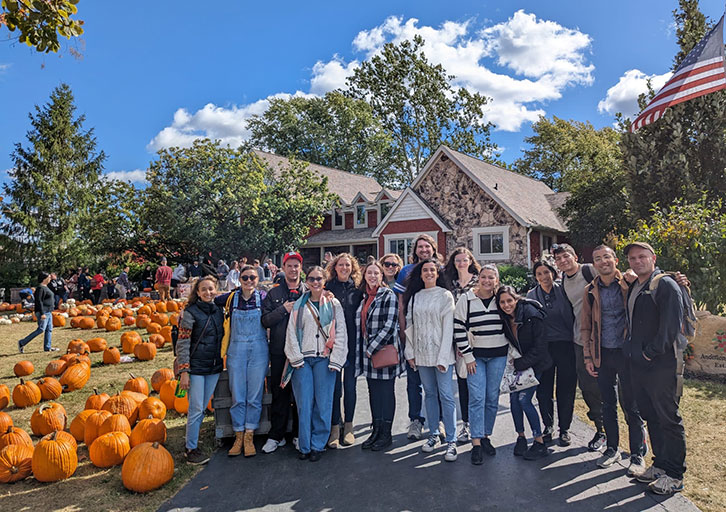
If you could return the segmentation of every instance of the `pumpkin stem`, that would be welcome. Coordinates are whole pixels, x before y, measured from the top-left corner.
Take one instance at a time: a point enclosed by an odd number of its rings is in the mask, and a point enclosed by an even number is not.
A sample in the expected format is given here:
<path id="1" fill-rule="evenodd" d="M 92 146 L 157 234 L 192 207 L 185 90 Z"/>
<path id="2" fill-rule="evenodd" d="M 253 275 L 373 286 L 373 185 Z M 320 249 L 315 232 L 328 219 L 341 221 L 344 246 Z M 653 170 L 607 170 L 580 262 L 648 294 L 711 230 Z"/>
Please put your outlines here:
<path id="1" fill-rule="evenodd" d="M 129 373 L 129 374 L 131 378 L 131 379 L 135 379 L 136 378 L 134 374 L 133 373 Z"/>
<path id="2" fill-rule="evenodd" d="M 19 472 L 19 468 L 16 466 L 11 466 L 9 470 L 11 474 L 17 474 Z"/>
<path id="3" fill-rule="evenodd" d="M 25 383 L 23 378 L 20 378 L 20 384 L 22 385 L 26 384 Z"/>
<path id="4" fill-rule="evenodd" d="M 159 442 L 155 441 L 156 442 L 153 442 L 152 446 L 154 449 L 158 449 L 159 447 Z"/>
<path id="5" fill-rule="evenodd" d="M 94 395 L 98 395 L 99 393 L 98 394 L 98 390 L 95 386 L 93 389 Z"/>
<path id="6" fill-rule="evenodd" d="M 51 435 L 50 438 L 51 440 L 55 441 L 57 436 L 58 431 L 56 430 L 54 430 Z"/>

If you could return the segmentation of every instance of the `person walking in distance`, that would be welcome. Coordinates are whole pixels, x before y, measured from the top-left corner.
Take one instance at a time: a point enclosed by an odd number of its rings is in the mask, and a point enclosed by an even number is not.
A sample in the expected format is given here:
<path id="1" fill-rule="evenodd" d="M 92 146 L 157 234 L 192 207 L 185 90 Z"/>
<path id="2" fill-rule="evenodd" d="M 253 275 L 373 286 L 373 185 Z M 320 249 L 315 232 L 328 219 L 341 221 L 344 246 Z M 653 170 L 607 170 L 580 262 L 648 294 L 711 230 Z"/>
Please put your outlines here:
<path id="1" fill-rule="evenodd" d="M 44 351 L 58 351 L 59 349 L 51 345 L 53 325 L 52 318 L 52 312 L 54 308 L 54 295 L 48 287 L 52 275 L 46 272 L 41 272 L 38 277 L 38 285 L 34 292 L 34 311 L 37 318 L 38 327 L 26 337 L 18 341 L 18 345 L 19 353 L 24 353 L 24 347 L 33 339 L 40 334 L 44 334 Z"/>
<path id="2" fill-rule="evenodd" d="M 159 300 L 166 301 L 170 300 L 170 294 L 171 280 L 173 275 L 173 271 L 167 264 L 166 258 L 162 258 L 160 264 L 155 273 L 155 279 L 157 290 L 159 294 Z"/>

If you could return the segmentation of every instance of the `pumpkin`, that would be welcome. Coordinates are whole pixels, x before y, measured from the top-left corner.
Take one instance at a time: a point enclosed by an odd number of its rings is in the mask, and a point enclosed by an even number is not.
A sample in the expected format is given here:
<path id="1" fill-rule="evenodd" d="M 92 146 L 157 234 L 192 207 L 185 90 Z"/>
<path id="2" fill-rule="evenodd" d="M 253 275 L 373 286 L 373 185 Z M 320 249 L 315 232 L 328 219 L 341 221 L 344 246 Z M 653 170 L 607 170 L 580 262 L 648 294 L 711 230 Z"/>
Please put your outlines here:
<path id="1" fill-rule="evenodd" d="M 68 313 L 69 317 L 77 317 L 81 314 L 80 313 L 79 309 L 75 307 L 71 307 L 70 309 L 69 307 Z"/>
<path id="2" fill-rule="evenodd" d="M 117 347 L 111 347 L 104 350 L 103 355 L 103 364 L 118 364 L 120 361 L 121 355 Z"/>
<path id="3" fill-rule="evenodd" d="M 142 393 L 147 396 L 149 395 L 149 387 L 147 381 L 142 377 L 136 377 L 134 374 L 130 373 L 130 379 L 126 381 L 124 386 L 124 390 L 134 391 L 140 393 Z"/>
<path id="4" fill-rule="evenodd" d="M 9 414 L 4 412 L 0 412 L 0 432 L 6 432 L 8 428 L 13 426 L 14 424 L 12 418 Z"/>
<path id="5" fill-rule="evenodd" d="M 33 447 L 33 442 L 29 434 L 19 427 L 11 426 L 10 425 L 0 437 L 0 450 L 6 446 L 15 444 Z"/>
<path id="6" fill-rule="evenodd" d="M 164 301 L 160 301 L 155 304 L 156 310 L 157 313 L 161 313 L 162 314 L 167 312 L 166 302 Z"/>
<path id="7" fill-rule="evenodd" d="M 177 383 L 177 379 L 172 379 L 167 381 L 162 384 L 159 393 L 159 398 L 163 401 L 166 406 L 168 410 L 174 409 L 174 402 Z"/>
<path id="8" fill-rule="evenodd" d="M 71 360 L 76 358 L 78 355 L 79 354 L 71 353 L 61 355 L 59 359 L 65 361 L 66 363 Z"/>
<path id="9" fill-rule="evenodd" d="M 161 368 L 156 371 L 152 376 L 151 381 L 151 385 L 155 392 L 159 392 L 163 383 L 174 378 L 174 374 L 172 370 L 167 368 Z"/>
<path id="10" fill-rule="evenodd" d="M 69 429 L 71 434 L 75 438 L 77 442 L 83 442 L 84 440 L 85 428 L 87 419 L 93 414 L 99 411 L 91 409 L 85 409 L 76 415 L 76 416 L 71 422 Z"/>
<path id="11" fill-rule="evenodd" d="M 109 432 L 98 437 L 91 445 L 89 449 L 89 458 L 94 465 L 101 468 L 106 468 L 121 464 L 123 463 L 124 459 L 131 449 L 128 436 L 122 432 Z"/>
<path id="12" fill-rule="evenodd" d="M 151 334 L 149 337 L 149 343 L 153 343 L 154 344 L 156 348 L 163 348 L 164 344 L 166 343 L 166 339 L 164 338 L 163 334 Z"/>
<path id="13" fill-rule="evenodd" d="M 106 322 L 104 327 L 107 331 L 111 332 L 113 331 L 117 331 L 122 328 L 121 327 L 122 323 L 120 319 L 117 317 L 110 317 Z"/>
<path id="14" fill-rule="evenodd" d="M 161 445 L 157 442 L 152 443 L 146 442 L 135 446 L 127 455 L 122 467 L 122 482 L 127 489 L 134 492 L 143 493 L 159 488 L 169 482 L 174 474 L 174 461 L 172 455 Z"/>
<path id="15" fill-rule="evenodd" d="M 68 362 L 60 358 L 55 360 L 51 360 L 48 364 L 45 369 L 45 375 L 50 376 L 56 376 L 61 375 L 66 368 Z"/>
<path id="16" fill-rule="evenodd" d="M 148 315 L 144 314 L 139 314 L 136 319 L 135 323 L 136 327 L 141 328 L 143 328 L 142 329 L 147 327 L 151 321 Z"/>
<path id="17" fill-rule="evenodd" d="M 108 400 L 110 396 L 106 393 L 99 393 L 97 388 L 93 388 L 93 393 L 87 399 L 85 403 L 84 409 L 92 409 L 101 410 L 104 403 Z"/>
<path id="18" fill-rule="evenodd" d="M 68 367 L 60 378 L 60 382 L 63 387 L 63 392 L 71 392 L 83 388 L 89 380 L 91 371 L 88 365 L 80 363 Z"/>
<path id="19" fill-rule="evenodd" d="M 153 360 L 156 356 L 157 346 L 153 343 L 145 342 L 137 345 L 134 350 L 134 354 L 137 359 L 143 361 Z"/>
<path id="20" fill-rule="evenodd" d="M 163 313 L 156 313 L 151 316 L 152 323 L 158 323 L 161 327 L 165 326 L 169 323 L 169 319 L 167 314 Z"/>
<path id="21" fill-rule="evenodd" d="M 87 345 L 89 348 L 90 352 L 101 352 L 107 348 L 107 341 L 103 338 L 98 337 L 88 340 Z"/>
<path id="22" fill-rule="evenodd" d="M 160 333 L 161 329 L 161 325 L 152 321 L 152 322 L 148 324 L 146 328 L 148 334 L 156 334 Z"/>
<path id="23" fill-rule="evenodd" d="M 84 428 L 83 441 L 89 447 L 100 434 L 100 429 L 104 421 L 114 413 L 104 410 L 99 411 L 95 411 L 86 418 Z"/>
<path id="24" fill-rule="evenodd" d="M 43 436 L 57 430 L 61 431 L 65 429 L 67 421 L 67 417 L 65 409 L 61 404 L 54 402 L 49 402 L 36 409 L 31 416 L 30 423 L 33 434 L 37 436 Z"/>
<path id="25" fill-rule="evenodd" d="M 122 414 L 113 414 L 103 422 L 99 430 L 99 435 L 103 435 L 110 432 L 124 432 L 128 437 L 131 433 L 131 427 L 127 418 L 127 417 Z"/>
<path id="26" fill-rule="evenodd" d="M 37 384 L 41 392 L 41 400 L 54 400 L 60 397 L 62 393 L 62 387 L 59 381 L 52 377 L 46 377 L 40 379 Z"/>
<path id="27" fill-rule="evenodd" d="M 122 349 L 123 353 L 128 354 L 134 353 L 134 349 L 136 345 L 142 342 L 142 339 L 138 332 L 134 331 L 131 331 L 126 333 L 122 334 L 121 339 Z"/>
<path id="28" fill-rule="evenodd" d="M 169 300 L 165 302 L 166 310 L 169 313 L 177 312 L 179 311 L 179 307 L 178 303 L 172 300 Z"/>
<path id="29" fill-rule="evenodd" d="M 67 359 L 67 365 L 66 370 L 73 365 L 82 363 L 87 365 L 90 369 L 91 364 L 92 364 L 91 360 L 89 356 L 85 354 L 74 354 L 74 357 Z"/>
<path id="30" fill-rule="evenodd" d="M 123 324 L 126 326 L 131 326 L 135 325 L 136 320 L 135 320 L 134 316 L 125 316 L 123 320 Z"/>
<path id="31" fill-rule="evenodd" d="M 3 384 L 0 387 L 0 410 L 4 409 L 9 405 L 10 401 L 10 391 L 7 385 Z"/>
<path id="32" fill-rule="evenodd" d="M 144 442 L 158 442 L 162 444 L 166 443 L 167 433 L 167 429 L 165 424 L 161 419 L 150 417 L 140 420 L 131 433 L 130 440 L 130 444 L 132 448 Z"/>
<path id="33" fill-rule="evenodd" d="M 110 316 L 114 318 L 118 318 L 119 319 L 123 318 L 123 311 L 124 310 L 116 308 L 118 309 L 113 309 Z"/>
<path id="34" fill-rule="evenodd" d="M 27 360 L 18 362 L 14 366 L 13 371 L 17 377 L 24 377 L 30 375 L 34 372 L 34 366 L 32 362 Z"/>
<path id="35" fill-rule="evenodd" d="M 163 401 L 155 397 L 148 397 L 139 405 L 138 418 L 147 418 L 151 417 L 163 420 L 166 415 L 167 409 Z"/>
<path id="36" fill-rule="evenodd" d="M 74 339 L 69 342 L 67 349 L 67 353 L 85 354 L 90 352 L 89 345 L 85 342 L 79 339 Z"/>
<path id="37" fill-rule="evenodd" d="M 114 414 L 124 414 L 129 420 L 129 424 L 134 424 L 137 418 L 138 406 L 137 402 L 132 398 L 126 395 L 118 394 L 110 397 L 104 404 L 102 410 L 110 412 Z"/>
<path id="38" fill-rule="evenodd" d="M 58 437 L 57 432 L 53 432 L 40 440 L 34 450 L 32 460 L 32 471 L 35 479 L 41 482 L 53 482 L 65 479 L 71 476 L 75 472 L 78 463 L 76 449 L 67 440 Z"/>
<path id="39" fill-rule="evenodd" d="M 169 324 L 173 326 L 178 326 L 179 319 L 179 315 L 178 313 L 174 313 L 170 315 L 169 320 Z"/>
<path id="40" fill-rule="evenodd" d="M 77 316 L 70 318 L 70 326 L 73 328 L 80 328 L 80 325 L 82 318 L 83 317 Z"/>
<path id="41" fill-rule="evenodd" d="M 96 318 L 96 326 L 100 329 L 106 328 L 105 327 L 106 323 L 108 320 L 109 316 L 106 314 L 99 314 Z"/>
<path id="42" fill-rule="evenodd" d="M 68 443 L 73 446 L 74 450 L 77 449 L 78 444 L 76 440 L 73 435 L 68 432 L 64 431 L 57 431 L 57 439 L 61 440 Z"/>
<path id="43" fill-rule="evenodd" d="M 150 306 L 146 305 L 141 307 L 140 307 L 136 313 L 140 316 L 147 316 L 151 315 L 151 310 Z"/>
<path id="44" fill-rule="evenodd" d="M 186 395 L 180 398 L 175 396 L 174 401 L 174 409 L 180 414 L 187 414 L 189 406 L 188 396 Z"/>
<path id="45" fill-rule="evenodd" d="M 59 314 L 54 314 L 53 313 L 52 318 L 53 327 L 63 327 L 66 325 L 66 321 L 65 317 Z"/>
<path id="46" fill-rule="evenodd" d="M 14 387 L 12 394 L 13 402 L 16 407 L 23 408 L 30 406 L 37 405 L 41 399 L 41 391 L 35 383 L 30 381 L 26 382 L 22 379 L 20 379 L 20 383 Z"/>
<path id="47" fill-rule="evenodd" d="M 123 317 L 125 318 L 134 316 L 134 313 L 132 309 L 128 308 L 124 308 L 122 309 Z"/>
<path id="48" fill-rule="evenodd" d="M 82 329 L 86 330 L 91 329 L 95 326 L 95 323 L 92 317 L 82 317 L 78 323 L 78 326 Z"/>
<path id="49" fill-rule="evenodd" d="M 32 474 L 32 460 L 34 448 L 32 446 L 14 445 L 10 445 L 0 450 L 0 482 L 5 483 L 12 483 L 26 478 Z"/>

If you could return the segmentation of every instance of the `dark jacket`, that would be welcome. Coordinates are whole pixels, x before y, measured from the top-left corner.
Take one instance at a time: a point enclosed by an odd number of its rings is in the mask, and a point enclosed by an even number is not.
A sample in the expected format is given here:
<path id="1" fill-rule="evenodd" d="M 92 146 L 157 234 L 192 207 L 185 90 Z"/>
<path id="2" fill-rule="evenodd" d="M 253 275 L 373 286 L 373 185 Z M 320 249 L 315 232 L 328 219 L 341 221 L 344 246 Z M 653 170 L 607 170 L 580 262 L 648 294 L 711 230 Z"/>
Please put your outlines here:
<path id="1" fill-rule="evenodd" d="M 348 360 L 355 362 L 355 349 L 357 336 L 356 331 L 356 313 L 363 297 L 363 292 L 357 288 L 351 278 L 344 283 L 336 279 L 326 283 L 326 289 L 332 292 L 336 299 L 340 302 L 343 308 L 349 345 Z"/>
<path id="2" fill-rule="evenodd" d="M 642 367 L 648 367 L 655 364 L 668 364 L 675 365 L 674 343 L 680 330 L 683 313 L 681 302 L 681 292 L 675 281 L 669 278 L 664 278 L 659 281 L 654 301 L 649 290 L 650 281 L 653 276 L 662 272 L 657 267 L 635 300 L 633 311 L 629 336 L 624 346 L 624 351 L 631 359 L 632 363 Z M 628 292 L 628 300 L 632 292 L 636 283 L 632 283 Z M 643 354 L 649 358 L 650 362 L 644 358 Z"/>
<path id="3" fill-rule="evenodd" d="M 601 333 L 602 327 L 601 316 L 601 303 L 599 285 L 601 278 L 598 274 L 585 288 L 581 318 L 580 341 L 583 345 L 584 357 L 585 361 L 591 360 L 595 368 L 599 368 L 601 363 Z M 614 280 L 620 287 L 625 305 L 627 310 L 627 298 L 629 286 L 623 277 L 620 271 L 616 269 Z M 627 335 L 627 324 L 624 331 Z"/>
<path id="4" fill-rule="evenodd" d="M 289 315 L 283 304 L 289 300 L 295 300 L 302 295 L 305 289 L 304 285 L 301 281 L 297 289 L 297 294 L 294 299 L 284 279 L 279 285 L 271 289 L 268 293 L 262 304 L 262 311 L 261 322 L 264 327 L 270 329 L 269 341 L 270 355 L 284 355 L 284 349 Z"/>
<path id="5" fill-rule="evenodd" d="M 177 352 L 179 364 L 189 363 L 189 373 L 199 375 L 210 375 L 222 372 L 223 368 L 223 359 L 221 355 L 221 345 L 224 332 L 224 320 L 222 308 L 212 304 L 198 302 L 185 308 L 182 316 L 179 339 L 177 343 Z"/>
<path id="6" fill-rule="evenodd" d="M 554 282 L 550 296 L 554 299 L 550 302 L 546 302 L 545 297 L 546 294 L 539 284 L 527 292 L 527 298 L 536 301 L 544 308 L 545 316 L 542 334 L 547 342 L 552 342 L 573 341 L 574 315 L 571 303 L 560 284 Z"/>
<path id="7" fill-rule="evenodd" d="M 44 314 L 51 313 L 54 308 L 55 301 L 53 292 L 46 286 L 40 285 L 35 289 L 34 296 L 35 303 L 34 310 L 38 317 Z"/>
<path id="8" fill-rule="evenodd" d="M 543 372 L 552 366 L 552 360 L 549 354 L 548 344 L 543 335 L 544 331 L 543 322 L 546 315 L 542 307 L 538 302 L 527 299 L 520 299 L 514 313 L 514 321 L 517 325 L 517 335 L 513 333 L 509 317 L 503 314 L 505 335 L 522 356 L 514 361 L 514 366 L 517 371 L 522 371 L 531 367 L 537 373 Z"/>

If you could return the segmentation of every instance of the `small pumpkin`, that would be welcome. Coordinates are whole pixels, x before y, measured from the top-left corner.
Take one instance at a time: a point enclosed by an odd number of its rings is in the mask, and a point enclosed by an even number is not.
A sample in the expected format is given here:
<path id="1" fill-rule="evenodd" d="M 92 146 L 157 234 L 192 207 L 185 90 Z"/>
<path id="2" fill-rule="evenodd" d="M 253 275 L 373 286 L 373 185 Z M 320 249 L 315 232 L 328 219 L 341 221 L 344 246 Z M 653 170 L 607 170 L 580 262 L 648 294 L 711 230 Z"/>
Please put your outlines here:
<path id="1" fill-rule="evenodd" d="M 110 317 L 106 322 L 104 328 L 109 332 L 117 331 L 121 329 L 122 322 L 121 321 L 118 317 Z"/>
<path id="2" fill-rule="evenodd" d="M 87 399 L 85 403 L 84 409 L 90 409 L 101 410 L 104 404 L 110 397 L 110 395 L 106 393 L 99 393 L 97 388 L 93 388 L 93 393 Z"/>
<path id="3" fill-rule="evenodd" d="M 51 360 L 48 364 L 45 369 L 45 375 L 49 376 L 53 376 L 53 377 L 61 375 L 66 368 L 68 362 L 60 358 L 55 360 Z"/>
<path id="4" fill-rule="evenodd" d="M 169 324 L 169 318 L 167 314 L 165 313 L 159 313 L 157 312 L 151 316 L 152 323 L 156 323 L 163 327 Z"/>
<path id="5" fill-rule="evenodd" d="M 34 372 L 34 366 L 32 362 L 27 360 L 23 360 L 25 361 L 20 361 L 13 366 L 14 374 L 18 377 L 24 377 L 30 375 Z"/>
<path id="6" fill-rule="evenodd" d="M 26 382 L 21 378 L 19 384 L 14 387 L 12 395 L 13 401 L 16 407 L 23 408 L 36 405 L 41 401 L 41 392 L 37 385 L 31 381 Z"/>
<path id="7" fill-rule="evenodd" d="M 101 312 L 101 313 L 97 315 L 95 323 L 98 328 L 100 329 L 104 329 L 107 321 L 108 321 L 109 317 L 109 315 L 104 312 Z"/>
<path id="8" fill-rule="evenodd" d="M 163 334 L 151 334 L 149 337 L 149 343 L 153 343 L 156 347 L 157 348 L 163 348 L 163 347 L 166 342 L 165 338 L 164 338 Z"/>
<path id="9" fill-rule="evenodd" d="M 14 424 L 12 418 L 8 413 L 4 412 L 0 412 L 0 432 L 6 432 L 8 428 L 13 426 Z"/>
<path id="10" fill-rule="evenodd" d="M 159 398 L 163 401 L 167 408 L 168 411 L 174 409 L 174 402 L 177 383 L 178 381 L 174 378 L 163 383 L 160 389 L 159 394 Z"/>
<path id="11" fill-rule="evenodd" d="M 107 348 L 107 342 L 104 338 L 96 337 L 88 340 L 87 344 L 91 352 L 101 352 Z"/>
<path id="12" fill-rule="evenodd" d="M 111 347 L 104 350 L 103 355 L 103 364 L 119 364 L 121 356 L 119 349 L 115 347 Z"/>
<path id="13" fill-rule="evenodd" d="M 135 325 L 135 320 L 134 316 L 125 316 L 123 320 L 124 325 L 127 326 L 131 326 Z"/>
<path id="14" fill-rule="evenodd" d="M 102 410 L 100 411 L 96 411 L 87 417 L 85 422 L 83 440 L 86 445 L 90 446 L 95 439 L 99 436 L 100 429 L 104 421 L 112 415 L 111 411 Z"/>
<path id="15" fill-rule="evenodd" d="M 60 327 L 64 327 L 66 324 L 66 320 L 64 316 L 60 314 L 53 314 L 52 317 L 53 328 Z"/>
<path id="16" fill-rule="evenodd" d="M 113 431 L 99 436 L 91 445 L 89 449 L 89 458 L 94 465 L 101 468 L 105 468 L 115 466 L 123 463 L 124 459 L 130 451 L 130 444 L 128 436 L 125 433 Z"/>
<path id="17" fill-rule="evenodd" d="M 22 480 L 31 475 L 32 471 L 32 458 L 34 449 L 32 446 L 16 445 L 9 445 L 0 450 L 0 482 L 5 483 L 10 483 Z"/>
<path id="18" fill-rule="evenodd" d="M 147 327 L 151 321 L 150 317 L 148 315 L 144 314 L 139 314 L 136 319 L 135 324 L 137 328 L 139 328 L 143 329 Z"/>
<path id="19" fill-rule="evenodd" d="M 112 317 L 119 318 L 119 319 L 123 318 L 123 310 L 121 309 L 113 309 L 110 316 Z"/>
<path id="20" fill-rule="evenodd" d="M 122 414 L 126 416 L 130 424 L 134 424 L 136 420 L 138 412 L 138 404 L 134 399 L 128 396 L 120 394 L 112 396 L 104 403 L 102 410 L 110 412 L 114 414 Z"/>
<path id="21" fill-rule="evenodd" d="M 82 329 L 86 330 L 91 329 L 93 329 L 95 325 L 94 319 L 91 317 L 81 317 L 80 321 L 78 322 L 78 326 Z"/>
<path id="22" fill-rule="evenodd" d="M 146 418 L 150 417 L 157 418 L 162 420 L 166 417 L 167 409 L 163 401 L 155 397 L 148 397 L 139 406 L 138 416 L 141 418 Z"/>
<path id="23" fill-rule="evenodd" d="M 166 303 L 165 301 L 160 301 L 155 304 L 157 314 L 161 313 L 162 314 L 167 312 Z"/>
<path id="24" fill-rule="evenodd" d="M 126 382 L 123 389 L 136 392 L 141 393 L 147 396 L 149 395 L 149 387 L 147 381 L 142 377 L 136 377 L 133 373 L 129 373 L 130 377 Z"/>
<path id="25" fill-rule="evenodd" d="M 131 427 L 127 417 L 122 414 L 113 414 L 103 422 L 99 430 L 99 436 L 110 432 L 123 432 L 129 437 L 131 433 Z"/>
<path id="26" fill-rule="evenodd" d="M 135 446 L 127 455 L 122 467 L 122 481 L 124 486 L 133 492 L 144 493 L 158 488 L 169 482 L 174 474 L 174 461 L 172 455 L 158 442 L 151 443 L 147 442 Z"/>
<path id="27" fill-rule="evenodd" d="M 17 444 L 33 447 L 33 442 L 29 434 L 19 427 L 11 426 L 6 429 L 6 430 L 0 437 L 0 449 L 12 444 Z"/>
<path id="28" fill-rule="evenodd" d="M 121 395 L 129 397 L 136 402 L 137 405 L 139 405 L 148 397 L 145 394 L 138 392 L 127 390 L 122 390 L 120 393 Z"/>
<path id="29" fill-rule="evenodd" d="M 84 440 L 86 422 L 89 417 L 93 414 L 99 411 L 92 409 L 85 409 L 77 414 L 75 418 L 71 422 L 69 429 L 71 434 L 75 438 L 77 442 L 83 442 Z"/>
<path id="30" fill-rule="evenodd" d="M 152 322 L 148 324 L 146 328 L 148 334 L 159 334 L 161 330 L 161 325 L 152 321 Z"/>
<path id="31" fill-rule="evenodd" d="M 151 385 L 155 392 L 159 392 L 163 383 L 174 378 L 174 374 L 172 370 L 167 368 L 161 368 L 156 371 L 152 376 L 151 381 Z"/>
<path id="32" fill-rule="evenodd" d="M 54 400 L 60 397 L 62 393 L 62 387 L 59 381 L 52 377 L 47 377 L 39 379 L 37 384 L 41 392 L 41 400 Z"/>
<path id="33" fill-rule="evenodd" d="M 179 306 L 177 302 L 172 300 L 167 300 L 165 306 L 166 304 L 166 311 L 169 313 L 178 312 L 179 310 Z"/>
<path id="34" fill-rule="evenodd" d="M 145 342 L 137 345 L 134 350 L 134 354 L 137 359 L 141 361 L 146 361 L 153 360 L 156 356 L 157 348 L 154 343 Z"/>
<path id="35" fill-rule="evenodd" d="M 167 433 L 167 429 L 165 424 L 161 419 L 150 417 L 140 420 L 131 433 L 130 440 L 130 444 L 132 448 L 144 442 L 158 442 L 162 444 L 166 443 Z"/>
<path id="36" fill-rule="evenodd" d="M 89 345 L 85 342 L 79 339 L 75 339 L 70 341 L 67 347 L 67 353 L 85 354 L 90 352 Z"/>
<path id="37" fill-rule="evenodd" d="M 63 392 L 70 392 L 81 389 L 85 386 L 89 379 L 91 371 L 89 366 L 83 363 L 79 364 L 74 364 L 68 367 L 60 378 L 60 382 L 63 387 Z"/>
<path id="38" fill-rule="evenodd" d="M 171 326 L 178 326 L 179 318 L 179 313 L 173 313 L 170 315 L 169 322 Z"/>
<path id="39" fill-rule="evenodd" d="M 174 409 L 180 414 L 187 414 L 189 406 L 188 395 L 184 395 L 186 396 L 180 398 L 175 396 L 174 401 Z"/>
<path id="40" fill-rule="evenodd" d="M 53 432 L 40 440 L 35 448 L 32 459 L 32 471 L 35 479 L 41 482 L 53 482 L 65 479 L 73 475 L 77 467 L 78 462 L 76 450 L 66 439 L 58 438 L 57 432 Z"/>
<path id="41" fill-rule="evenodd" d="M 150 306 L 146 305 L 141 307 L 140 307 L 136 313 L 140 316 L 147 316 L 151 315 L 151 310 Z"/>
<path id="42" fill-rule="evenodd" d="M 64 407 L 60 404 L 56 402 L 50 402 L 40 406 L 32 413 L 30 421 L 31 429 L 34 435 L 39 436 L 43 436 L 57 430 L 61 431 L 65 429 L 67 421 L 67 415 Z"/>
<path id="43" fill-rule="evenodd" d="M 10 391 L 7 385 L 1 383 L 0 388 L 0 410 L 4 409 L 9 405 L 11 396 Z"/>
<path id="44" fill-rule="evenodd" d="M 133 354 L 136 345 L 142 342 L 142 339 L 139 333 L 135 331 L 132 331 L 122 334 L 121 339 L 122 349 L 123 353 L 128 354 Z"/>

